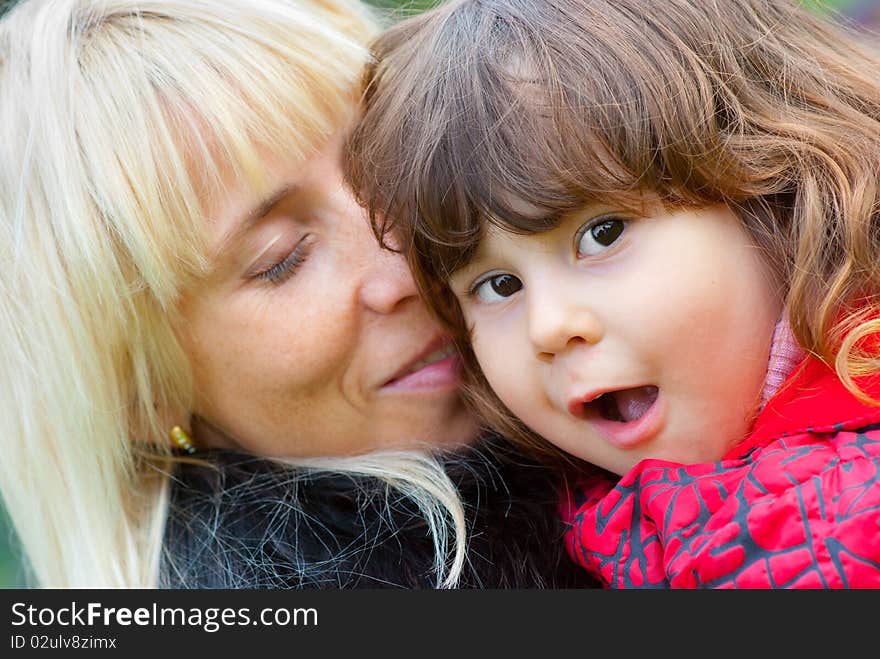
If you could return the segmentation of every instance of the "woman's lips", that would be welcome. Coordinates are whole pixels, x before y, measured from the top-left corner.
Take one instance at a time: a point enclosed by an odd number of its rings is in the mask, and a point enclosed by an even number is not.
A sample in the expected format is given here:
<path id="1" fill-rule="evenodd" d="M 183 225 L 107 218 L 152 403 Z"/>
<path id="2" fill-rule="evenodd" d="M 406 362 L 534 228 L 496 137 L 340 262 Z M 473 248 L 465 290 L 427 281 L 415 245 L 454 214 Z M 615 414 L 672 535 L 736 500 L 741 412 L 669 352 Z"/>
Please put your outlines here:
<path id="1" fill-rule="evenodd" d="M 454 386 L 458 384 L 458 359 L 454 347 L 450 342 L 439 348 L 405 368 L 403 372 L 389 381 L 382 387 L 386 390 L 415 390 Z"/>

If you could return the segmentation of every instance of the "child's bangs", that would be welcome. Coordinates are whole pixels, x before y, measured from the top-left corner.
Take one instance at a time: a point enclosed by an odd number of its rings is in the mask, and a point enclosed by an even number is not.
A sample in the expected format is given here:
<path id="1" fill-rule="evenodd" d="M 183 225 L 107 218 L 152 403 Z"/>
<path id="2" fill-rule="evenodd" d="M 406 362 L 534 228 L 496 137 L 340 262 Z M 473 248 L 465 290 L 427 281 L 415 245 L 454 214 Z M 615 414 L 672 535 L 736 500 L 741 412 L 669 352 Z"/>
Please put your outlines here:
<path id="1" fill-rule="evenodd" d="M 509 40 L 517 45 L 510 53 L 496 47 L 486 59 L 488 84 L 479 93 L 488 94 L 494 117 L 475 159 L 490 177 L 484 189 L 491 196 L 502 188 L 521 206 L 541 211 L 537 216 L 517 214 L 515 207 L 493 204 L 485 206 L 510 230 L 541 231 L 545 223 L 589 205 L 610 206 L 635 212 L 642 210 L 645 193 L 654 196 L 667 206 L 700 205 L 721 201 L 738 194 L 736 172 L 742 168 L 732 148 L 744 123 L 743 114 L 716 72 L 705 65 L 712 57 L 697 54 L 696 45 L 672 37 L 672 24 L 651 23 L 625 2 L 613 3 L 583 3 L 582 14 L 569 16 L 570 21 L 549 26 L 513 24 Z"/>
<path id="2" fill-rule="evenodd" d="M 555 227 L 563 217 L 595 203 L 635 212 L 643 208 L 644 193 L 654 193 L 665 205 L 698 204 L 719 200 L 719 166 L 725 163 L 719 122 L 728 116 L 716 109 L 714 85 L 683 44 L 646 32 L 648 28 L 638 13 L 628 13 L 626 3 L 584 2 L 578 15 L 565 16 L 541 3 L 509 1 L 488 9 L 480 3 L 461 3 L 431 17 L 434 25 L 411 24 L 380 39 L 367 97 L 367 113 L 352 143 L 351 161 L 368 152 L 369 164 L 349 163 L 362 198 L 381 220 L 383 231 L 392 227 L 418 247 L 420 264 L 430 276 L 446 277 L 470 260 L 487 222 L 521 234 L 542 231 Z M 378 124 L 393 116 L 395 134 Z"/>
<path id="3" fill-rule="evenodd" d="M 472 103 L 456 116 L 461 124 L 447 123 L 449 135 L 465 136 L 463 140 L 454 140 L 435 164 L 436 171 L 454 172 L 444 196 L 462 200 L 456 207 L 471 209 L 470 231 L 478 232 L 488 222 L 515 233 L 527 234 L 555 228 L 564 217 L 595 205 L 637 213 L 644 210 L 645 192 L 671 202 L 677 200 L 676 186 L 657 157 L 662 136 L 646 129 L 642 99 L 629 103 L 605 99 L 608 89 L 596 88 L 575 73 L 572 81 L 559 76 L 565 73 L 559 65 L 531 54 L 529 62 L 523 54 L 515 67 L 503 62 L 487 62 L 481 74 L 482 87 L 467 99 Z M 481 134 L 471 126 L 491 127 Z M 443 161 L 451 157 L 459 162 Z"/>

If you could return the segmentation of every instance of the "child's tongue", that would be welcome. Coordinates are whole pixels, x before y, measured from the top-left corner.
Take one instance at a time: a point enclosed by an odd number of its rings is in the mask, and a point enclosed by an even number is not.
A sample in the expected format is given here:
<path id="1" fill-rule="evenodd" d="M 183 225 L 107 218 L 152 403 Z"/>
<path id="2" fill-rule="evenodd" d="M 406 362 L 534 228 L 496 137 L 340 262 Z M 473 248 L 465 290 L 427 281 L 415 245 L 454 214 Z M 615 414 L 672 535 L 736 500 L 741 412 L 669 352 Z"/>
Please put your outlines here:
<path id="1" fill-rule="evenodd" d="M 658 390 L 656 386 L 650 386 L 641 387 L 613 392 L 613 396 L 616 403 L 619 414 L 623 422 L 629 422 L 639 419 L 651 406 L 656 401 L 658 394 Z"/>

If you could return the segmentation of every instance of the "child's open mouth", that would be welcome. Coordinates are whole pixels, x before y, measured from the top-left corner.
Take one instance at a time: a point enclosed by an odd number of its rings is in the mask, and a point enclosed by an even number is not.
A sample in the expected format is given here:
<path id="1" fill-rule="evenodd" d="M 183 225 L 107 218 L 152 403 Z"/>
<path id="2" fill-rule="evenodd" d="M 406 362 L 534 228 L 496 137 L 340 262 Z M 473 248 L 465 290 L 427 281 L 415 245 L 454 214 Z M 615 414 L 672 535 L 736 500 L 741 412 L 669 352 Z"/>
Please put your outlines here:
<path id="1" fill-rule="evenodd" d="M 569 407 L 570 412 L 575 416 L 586 421 L 610 443 L 620 448 L 630 448 L 655 437 L 665 424 L 666 411 L 658 387 L 653 385 L 645 385 L 637 387 L 606 392 L 586 402 L 574 400 Z"/>
<path id="2" fill-rule="evenodd" d="M 584 408 L 593 406 L 600 416 L 606 420 L 626 423 L 640 419 L 657 399 L 659 391 L 656 386 L 649 385 L 630 389 L 607 392 L 588 403 L 584 403 Z"/>

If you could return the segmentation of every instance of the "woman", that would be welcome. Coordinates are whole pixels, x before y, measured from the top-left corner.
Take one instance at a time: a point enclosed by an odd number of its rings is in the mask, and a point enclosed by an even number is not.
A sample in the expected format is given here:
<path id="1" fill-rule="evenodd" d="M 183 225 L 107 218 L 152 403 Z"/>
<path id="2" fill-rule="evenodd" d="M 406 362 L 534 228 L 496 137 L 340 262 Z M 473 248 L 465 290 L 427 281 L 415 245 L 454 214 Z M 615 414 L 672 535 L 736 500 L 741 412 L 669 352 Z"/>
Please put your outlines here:
<path id="1" fill-rule="evenodd" d="M 455 359 L 419 300 L 401 257 L 378 247 L 339 175 L 340 144 L 354 112 L 356 85 L 375 23 L 364 6 L 344 0 L 23 0 L 0 23 L 0 90 L 7 101 L 0 109 L 2 206 L 0 343 L 4 368 L 0 394 L 3 452 L 0 485 L 35 585 L 61 587 L 245 586 L 562 586 L 583 583 L 560 556 L 552 475 L 515 455 L 504 457 L 485 442 L 471 449 L 477 431 L 455 394 Z M 195 455 L 177 450 L 168 430 L 180 426 L 174 436 Z M 538 518 L 531 529 L 518 524 L 519 515 Z"/>

